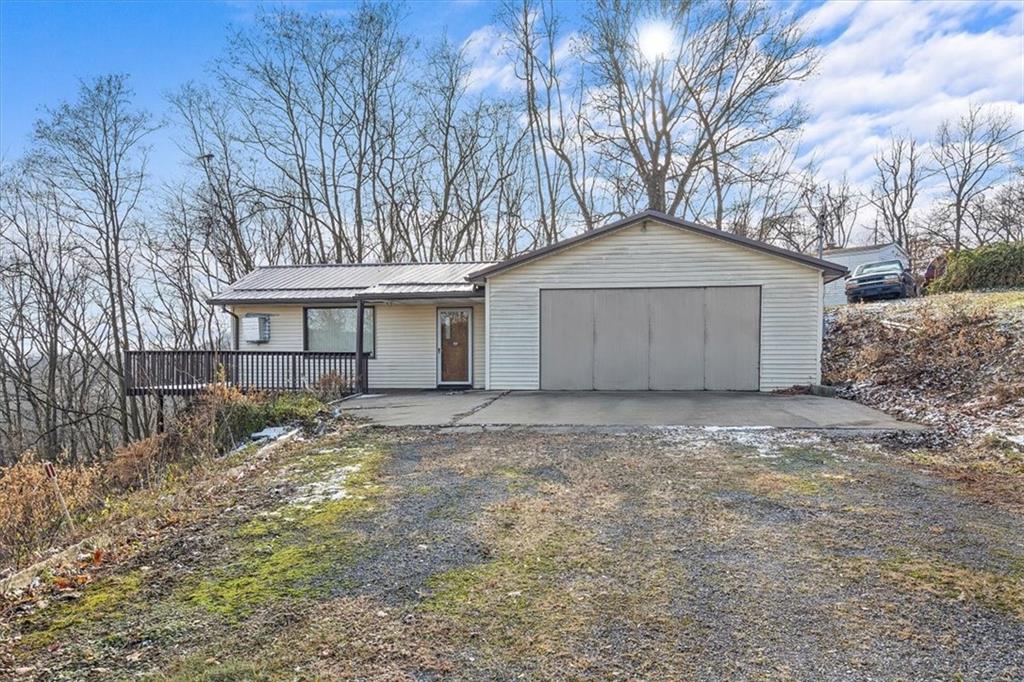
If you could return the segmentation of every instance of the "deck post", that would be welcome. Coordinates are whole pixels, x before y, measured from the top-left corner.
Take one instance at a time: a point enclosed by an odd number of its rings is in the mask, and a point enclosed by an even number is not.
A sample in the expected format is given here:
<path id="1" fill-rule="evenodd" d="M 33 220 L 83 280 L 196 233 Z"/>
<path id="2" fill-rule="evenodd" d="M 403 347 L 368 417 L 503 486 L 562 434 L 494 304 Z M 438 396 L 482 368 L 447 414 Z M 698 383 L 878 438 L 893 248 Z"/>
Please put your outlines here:
<path id="1" fill-rule="evenodd" d="M 355 351 L 355 371 L 357 392 L 362 393 L 366 393 L 366 377 L 364 376 L 363 355 L 364 313 L 364 302 L 360 299 L 356 301 L 356 328 Z"/>
<path id="2" fill-rule="evenodd" d="M 156 426 L 156 430 L 158 434 L 163 433 L 165 428 L 164 400 L 164 396 L 162 392 L 158 392 L 156 395 L 157 399 Z"/>

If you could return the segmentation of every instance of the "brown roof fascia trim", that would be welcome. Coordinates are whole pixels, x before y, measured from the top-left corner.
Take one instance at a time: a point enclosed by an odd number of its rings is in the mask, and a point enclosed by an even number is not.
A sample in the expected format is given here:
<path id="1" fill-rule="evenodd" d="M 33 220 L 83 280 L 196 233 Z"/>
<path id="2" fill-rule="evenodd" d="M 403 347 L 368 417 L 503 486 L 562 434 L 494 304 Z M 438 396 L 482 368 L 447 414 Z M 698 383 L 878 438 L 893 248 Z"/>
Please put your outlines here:
<path id="1" fill-rule="evenodd" d="M 319 304 L 354 303 L 356 299 L 353 297 L 315 298 L 304 297 L 306 298 L 252 298 L 248 299 L 214 298 L 205 299 L 208 305 L 270 305 L 281 304 L 285 305 L 296 304 Z"/>
<path id="2" fill-rule="evenodd" d="M 463 298 L 484 298 L 483 290 L 475 290 L 471 291 L 439 292 L 402 293 L 386 294 L 365 294 L 354 297 L 365 302 L 374 301 L 401 300 L 406 299 L 421 299 L 425 300 L 440 299 Z"/>

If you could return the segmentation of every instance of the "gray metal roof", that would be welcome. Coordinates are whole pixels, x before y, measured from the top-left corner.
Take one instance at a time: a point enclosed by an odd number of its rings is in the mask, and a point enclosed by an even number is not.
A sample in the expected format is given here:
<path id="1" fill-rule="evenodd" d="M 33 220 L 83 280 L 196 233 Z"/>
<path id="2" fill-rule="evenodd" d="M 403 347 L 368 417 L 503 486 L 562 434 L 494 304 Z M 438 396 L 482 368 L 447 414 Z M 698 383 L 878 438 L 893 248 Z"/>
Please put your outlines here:
<path id="1" fill-rule="evenodd" d="M 467 275 L 473 271 L 496 264 L 492 262 L 462 262 L 456 263 L 346 264 L 336 264 L 297 266 L 267 266 L 256 269 L 207 301 L 213 304 L 260 303 L 346 302 L 358 299 L 415 298 L 437 298 L 473 295 L 475 286 L 467 281 Z"/>
<path id="2" fill-rule="evenodd" d="M 263 303 L 351 302 L 357 300 L 374 300 L 481 296 L 473 282 L 482 284 L 487 278 L 504 270 L 647 219 L 740 245 L 822 270 L 826 282 L 842 277 L 848 271 L 842 265 L 784 249 L 758 241 L 687 221 L 655 211 L 650 210 L 501 262 L 413 263 L 381 264 L 335 264 L 292 266 L 267 266 L 258 268 L 208 300 L 212 304 Z"/>

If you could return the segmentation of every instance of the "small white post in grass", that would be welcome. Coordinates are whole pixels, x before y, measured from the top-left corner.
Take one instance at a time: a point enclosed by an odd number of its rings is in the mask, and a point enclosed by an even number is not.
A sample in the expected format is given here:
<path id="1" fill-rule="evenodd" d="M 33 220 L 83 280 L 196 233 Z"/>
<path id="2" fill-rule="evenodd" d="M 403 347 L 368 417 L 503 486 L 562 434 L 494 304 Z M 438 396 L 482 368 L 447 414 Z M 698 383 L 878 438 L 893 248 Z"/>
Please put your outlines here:
<path id="1" fill-rule="evenodd" d="M 75 532 L 74 524 L 59 486 L 55 469 L 52 462 L 46 462 L 45 467 L 46 476 L 51 482 L 63 512 L 64 516 L 68 523 L 72 532 Z"/>

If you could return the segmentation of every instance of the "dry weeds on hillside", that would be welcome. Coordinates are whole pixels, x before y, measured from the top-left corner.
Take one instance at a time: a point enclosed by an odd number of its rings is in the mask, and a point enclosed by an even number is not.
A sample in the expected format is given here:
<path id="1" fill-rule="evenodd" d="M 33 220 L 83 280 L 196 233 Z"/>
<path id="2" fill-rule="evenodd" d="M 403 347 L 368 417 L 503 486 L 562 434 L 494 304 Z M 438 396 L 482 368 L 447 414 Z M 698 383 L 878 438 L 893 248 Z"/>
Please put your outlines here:
<path id="1" fill-rule="evenodd" d="M 990 490 L 988 496 L 997 501 L 1024 501 L 1024 292 L 952 294 L 896 302 L 845 306 L 827 315 L 824 349 L 823 380 L 837 387 L 840 395 L 933 428 L 924 434 L 904 434 L 897 439 L 904 445 L 920 448 L 911 454 L 920 461 Z"/>
<path id="2" fill-rule="evenodd" d="M 879 408 L 903 418 L 930 425 L 946 439 L 973 440 L 991 432 L 1024 436 L 1024 292 L 1020 293 L 946 295 L 889 304 L 847 305 L 828 316 L 823 368 L 825 381 L 838 387 L 842 395 Z"/>

